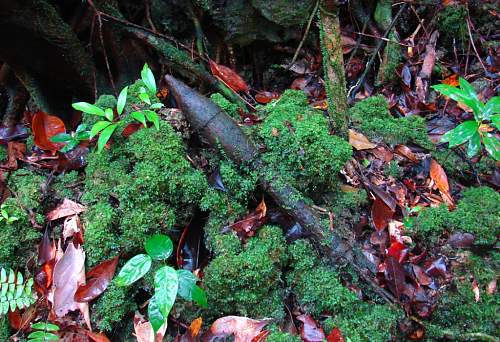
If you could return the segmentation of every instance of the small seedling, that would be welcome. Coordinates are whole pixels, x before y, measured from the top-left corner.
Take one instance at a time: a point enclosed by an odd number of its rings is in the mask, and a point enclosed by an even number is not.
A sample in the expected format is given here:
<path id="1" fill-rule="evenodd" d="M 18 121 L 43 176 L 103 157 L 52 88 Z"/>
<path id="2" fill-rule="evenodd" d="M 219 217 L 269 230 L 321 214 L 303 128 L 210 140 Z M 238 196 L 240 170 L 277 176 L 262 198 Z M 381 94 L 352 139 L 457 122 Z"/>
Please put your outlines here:
<path id="1" fill-rule="evenodd" d="M 51 323 L 45 322 L 39 322 L 38 323 L 34 323 L 31 327 L 33 331 L 28 336 L 28 342 L 42 342 L 55 341 L 59 341 L 59 337 L 54 333 L 60 330 L 59 326 Z"/>
<path id="2" fill-rule="evenodd" d="M 0 207 L 0 222 L 3 221 L 4 221 L 8 224 L 12 224 L 14 222 L 18 220 L 18 217 L 12 216 L 11 217 L 8 211 L 8 207 L 4 202 Z"/>
<path id="3" fill-rule="evenodd" d="M 143 109 L 132 112 L 131 115 L 133 118 L 141 123 L 146 127 L 147 125 L 147 121 L 152 122 L 157 129 L 159 129 L 159 115 L 153 110 L 159 109 L 163 107 L 162 103 L 152 103 L 148 93 L 145 87 L 140 87 L 138 96 L 140 100 L 149 106 L 149 109 Z M 143 82 L 146 86 L 148 90 L 152 93 L 156 94 L 157 89 L 155 79 L 153 74 L 151 70 L 147 64 L 145 64 L 141 72 L 141 78 Z"/>
<path id="4" fill-rule="evenodd" d="M 192 300 L 202 307 L 207 307 L 207 300 L 205 292 L 197 284 L 198 278 L 190 271 L 181 269 L 177 270 L 170 266 L 164 265 L 155 272 L 154 279 L 154 296 L 149 300 L 148 311 L 149 319 L 155 332 L 156 333 L 166 321 L 168 316 L 177 296 L 178 295 L 187 300 Z M 165 263 L 173 252 L 173 244 L 170 238 L 165 235 L 158 234 L 153 236 L 146 241 L 145 246 L 146 254 L 140 254 L 133 257 L 127 261 L 115 279 L 115 283 L 119 286 L 128 286 L 140 279 L 150 270 L 153 261 L 159 261 Z"/>
<path id="5" fill-rule="evenodd" d="M 476 155 L 481 151 L 481 142 L 489 154 L 496 160 L 500 160 L 500 141 L 498 137 L 493 131 L 500 130 L 500 97 L 496 96 L 491 98 L 486 104 L 480 101 L 475 90 L 469 82 L 462 78 L 459 78 L 459 82 L 460 88 L 455 87 L 444 84 L 434 85 L 432 88 L 444 95 L 471 108 L 473 112 L 475 120 L 467 120 L 443 135 L 441 142 L 448 142 L 451 148 L 468 142 L 467 154 L 469 158 Z"/>
<path id="6" fill-rule="evenodd" d="M 77 128 L 75 132 L 70 134 L 66 133 L 61 133 L 56 135 L 51 138 L 51 141 L 57 143 L 65 143 L 64 147 L 60 149 L 60 152 L 68 152 L 75 148 L 82 141 L 90 139 L 90 133 L 86 129 L 86 125 L 80 124 Z"/>

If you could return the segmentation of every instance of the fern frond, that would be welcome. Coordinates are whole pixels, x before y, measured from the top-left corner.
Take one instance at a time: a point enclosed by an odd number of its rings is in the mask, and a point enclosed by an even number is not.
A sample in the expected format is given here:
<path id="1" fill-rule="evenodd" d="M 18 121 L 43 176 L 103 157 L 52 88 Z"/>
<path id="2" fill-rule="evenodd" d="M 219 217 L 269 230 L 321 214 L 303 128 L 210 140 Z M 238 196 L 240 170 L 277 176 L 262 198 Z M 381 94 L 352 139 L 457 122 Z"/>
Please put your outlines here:
<path id="1" fill-rule="evenodd" d="M 16 274 L 11 268 L 7 273 L 7 270 L 1 267 L 0 272 L 0 315 L 4 315 L 9 311 L 14 311 L 17 309 L 22 309 L 28 307 L 35 302 L 35 298 L 32 292 L 33 282 L 33 277 L 24 282 L 24 278 L 20 272 Z"/>

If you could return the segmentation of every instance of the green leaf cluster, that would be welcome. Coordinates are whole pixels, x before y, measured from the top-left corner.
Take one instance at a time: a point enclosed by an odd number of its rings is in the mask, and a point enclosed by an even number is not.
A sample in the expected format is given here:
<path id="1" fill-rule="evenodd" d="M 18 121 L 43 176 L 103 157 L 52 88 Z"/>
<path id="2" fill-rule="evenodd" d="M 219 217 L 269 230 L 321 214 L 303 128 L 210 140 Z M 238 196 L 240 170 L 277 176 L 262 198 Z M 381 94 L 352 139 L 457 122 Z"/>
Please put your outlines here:
<path id="1" fill-rule="evenodd" d="M 51 323 L 45 322 L 38 322 L 31 325 L 31 329 L 35 330 L 28 335 L 28 342 L 42 342 L 55 341 L 59 341 L 59 336 L 54 333 L 60 330 L 59 326 Z"/>
<path id="2" fill-rule="evenodd" d="M 51 141 L 57 143 L 66 143 L 59 151 L 64 153 L 68 152 L 73 149 L 82 141 L 90 139 L 90 133 L 86 129 L 86 124 L 80 124 L 74 133 L 62 133 L 58 134 L 51 138 Z"/>
<path id="3" fill-rule="evenodd" d="M 5 268 L 0 268 L 0 315 L 6 315 L 9 311 L 14 311 L 17 309 L 22 309 L 28 307 L 36 301 L 35 297 L 31 290 L 34 282 L 32 278 L 30 278 L 25 282 L 21 272 L 16 273 L 11 269 L 7 271 Z"/>
<path id="4" fill-rule="evenodd" d="M 185 270 L 178 270 L 166 265 L 156 270 L 154 277 L 154 294 L 149 303 L 148 308 L 148 313 L 149 319 L 155 332 L 157 332 L 166 321 L 178 295 L 187 300 L 192 300 L 203 307 L 207 307 L 207 299 L 204 291 L 196 284 L 198 280 L 196 276 L 189 271 Z M 145 248 L 147 254 L 139 254 L 127 261 L 115 279 L 116 286 L 129 286 L 146 275 L 150 269 L 153 261 L 166 262 L 173 251 L 173 244 L 170 238 L 165 235 L 158 234 L 153 236 L 146 241 Z"/>
<path id="5" fill-rule="evenodd" d="M 450 148 L 467 143 L 467 153 L 468 157 L 473 157 L 481 151 L 481 142 L 487 151 L 496 161 L 500 160 L 500 141 L 497 135 L 490 133 L 488 127 L 498 130 L 500 129 L 500 97 L 496 96 L 491 98 L 486 104 L 480 101 L 474 88 L 467 80 L 459 77 L 459 82 L 460 88 L 444 84 L 434 85 L 432 88 L 444 95 L 471 108 L 474 114 L 474 120 L 469 120 L 462 123 L 442 136 L 441 142 L 447 142 Z"/>

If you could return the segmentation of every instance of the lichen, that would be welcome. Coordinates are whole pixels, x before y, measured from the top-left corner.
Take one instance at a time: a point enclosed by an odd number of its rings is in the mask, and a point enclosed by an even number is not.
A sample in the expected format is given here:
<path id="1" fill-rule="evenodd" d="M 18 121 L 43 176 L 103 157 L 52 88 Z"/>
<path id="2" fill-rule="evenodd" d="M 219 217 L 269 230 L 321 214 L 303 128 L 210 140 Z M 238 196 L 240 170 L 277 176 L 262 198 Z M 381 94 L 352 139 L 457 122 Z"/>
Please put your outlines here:
<path id="1" fill-rule="evenodd" d="M 391 145 L 412 143 L 417 144 L 428 149 L 433 150 L 434 146 L 428 137 L 424 118 L 414 115 L 397 119 L 391 116 L 387 102 L 382 95 L 367 98 L 355 104 L 349 111 L 351 120 L 353 125 L 370 139 L 374 141 L 381 140 Z"/>
<path id="2" fill-rule="evenodd" d="M 286 90 L 279 100 L 271 102 L 265 108 L 268 113 L 259 133 L 265 144 L 266 150 L 263 154 L 263 160 L 279 174 L 283 176 L 285 181 L 299 189 L 313 191 L 323 188 L 331 188 L 337 181 L 337 174 L 351 156 L 352 148 L 347 142 L 340 138 L 329 134 L 327 119 L 318 111 L 312 109 L 308 106 L 305 94 L 298 91 Z"/>

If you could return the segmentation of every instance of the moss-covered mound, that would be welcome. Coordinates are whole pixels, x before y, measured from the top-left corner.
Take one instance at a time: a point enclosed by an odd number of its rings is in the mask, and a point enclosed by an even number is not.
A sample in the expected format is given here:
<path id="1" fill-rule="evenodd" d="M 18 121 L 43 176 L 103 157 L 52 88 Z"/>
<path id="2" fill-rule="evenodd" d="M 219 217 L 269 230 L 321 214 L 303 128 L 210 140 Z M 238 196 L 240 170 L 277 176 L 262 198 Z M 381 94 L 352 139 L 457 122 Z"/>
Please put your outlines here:
<path id="1" fill-rule="evenodd" d="M 467 188 L 463 193 L 463 198 L 459 201 L 455 210 L 450 212 L 445 205 L 426 209 L 421 212 L 409 230 L 423 241 L 434 242 L 441 236 L 444 231 L 452 232 L 459 231 L 475 234 L 475 244 L 494 244 L 500 233 L 500 213 L 498 209 L 500 206 L 500 194 L 494 190 L 488 187 Z"/>
<path id="2" fill-rule="evenodd" d="M 373 141 L 382 140 L 386 143 L 391 145 L 412 143 L 417 144 L 428 149 L 435 149 L 428 137 L 424 118 L 415 115 L 397 119 L 392 116 L 389 111 L 388 103 L 382 95 L 367 98 L 355 104 L 349 111 L 351 121 L 355 128 L 359 130 L 365 135 Z"/>
<path id="3" fill-rule="evenodd" d="M 303 92 L 291 90 L 286 90 L 279 100 L 272 102 L 265 107 L 268 114 L 263 123 L 259 133 L 264 142 L 266 149 L 263 155 L 264 161 L 272 167 L 290 183 L 300 190 L 314 190 L 331 188 L 336 182 L 338 172 L 350 158 L 352 153 L 352 148 L 347 142 L 340 138 L 329 134 L 328 123 L 322 112 L 313 109 L 308 106 L 307 98 Z"/>

